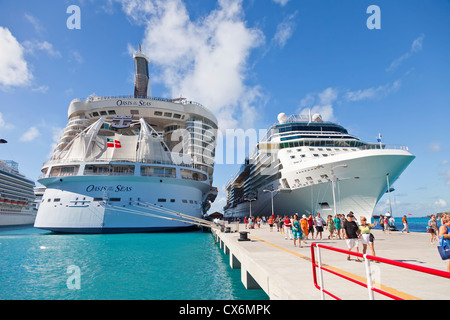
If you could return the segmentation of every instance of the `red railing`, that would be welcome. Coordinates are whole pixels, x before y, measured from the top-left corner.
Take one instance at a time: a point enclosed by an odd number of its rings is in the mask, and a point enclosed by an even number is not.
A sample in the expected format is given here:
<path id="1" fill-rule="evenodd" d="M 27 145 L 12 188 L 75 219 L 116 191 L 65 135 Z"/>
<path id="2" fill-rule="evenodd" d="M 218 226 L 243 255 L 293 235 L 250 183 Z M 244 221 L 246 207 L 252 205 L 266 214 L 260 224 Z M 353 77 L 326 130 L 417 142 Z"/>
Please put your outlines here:
<path id="1" fill-rule="evenodd" d="M 313 271 L 313 278 L 315 287 L 321 291 L 322 299 L 325 298 L 324 294 L 326 294 L 337 300 L 341 300 L 340 298 L 324 289 L 322 271 L 326 271 L 330 273 L 364 287 L 368 289 L 369 295 L 369 299 L 373 300 L 373 291 L 396 300 L 404 300 L 404 299 L 383 290 L 373 287 L 370 265 L 370 260 L 376 261 L 387 264 L 432 275 L 450 279 L 450 273 L 430 268 L 423 267 L 397 261 L 374 256 L 358 253 L 314 243 L 311 246 L 311 255 Z M 362 258 L 364 258 L 366 270 L 367 284 L 356 279 L 352 278 L 323 266 L 322 267 L 321 258 L 319 247 L 320 248 L 337 252 Z M 317 279 L 316 268 L 320 270 L 319 277 L 320 285 L 318 284 Z M 316 262 L 315 246 L 318 248 L 318 265 Z"/>

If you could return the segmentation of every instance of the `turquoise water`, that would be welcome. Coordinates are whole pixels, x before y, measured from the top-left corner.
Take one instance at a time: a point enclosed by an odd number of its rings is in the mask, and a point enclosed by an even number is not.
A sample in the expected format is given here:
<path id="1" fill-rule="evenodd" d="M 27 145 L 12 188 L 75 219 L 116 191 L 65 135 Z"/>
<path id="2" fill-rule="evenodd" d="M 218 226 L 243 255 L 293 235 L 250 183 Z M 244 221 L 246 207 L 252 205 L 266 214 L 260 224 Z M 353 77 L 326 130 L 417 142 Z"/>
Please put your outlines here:
<path id="1" fill-rule="evenodd" d="M 240 279 L 240 270 L 232 270 L 229 266 L 229 257 L 223 254 L 210 233 L 195 232 L 179 233 L 144 234 L 92 235 L 72 235 L 56 234 L 29 227 L 22 228 L 0 228 L 0 300 L 79 300 L 83 299 L 110 300 L 268 300 L 267 295 L 261 290 L 246 290 Z"/>
<path id="2" fill-rule="evenodd" d="M 426 233 L 426 229 L 430 218 L 424 217 L 409 217 L 407 216 L 408 225 L 410 233 L 411 232 L 421 232 Z M 394 216 L 396 229 L 397 228 L 400 232 L 404 227 L 402 221 L 403 216 Z M 378 225 L 374 228 L 377 229 L 381 229 L 379 225 Z M 440 226 L 440 219 L 438 222 L 438 226 Z M 373 224 L 373 220 L 372 218 L 372 222 Z M 378 223 L 378 219 L 376 219 L 377 221 Z"/>

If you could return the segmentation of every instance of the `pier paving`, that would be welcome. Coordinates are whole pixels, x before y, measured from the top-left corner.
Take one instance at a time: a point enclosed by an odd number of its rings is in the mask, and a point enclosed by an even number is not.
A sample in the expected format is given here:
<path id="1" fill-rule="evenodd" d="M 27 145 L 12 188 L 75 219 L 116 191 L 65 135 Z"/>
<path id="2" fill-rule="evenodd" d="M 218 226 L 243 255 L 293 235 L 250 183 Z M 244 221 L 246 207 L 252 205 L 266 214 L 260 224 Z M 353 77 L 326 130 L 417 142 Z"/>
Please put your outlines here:
<path id="1" fill-rule="evenodd" d="M 239 231 L 247 231 L 250 241 L 238 241 L 241 233 L 235 232 L 236 224 L 225 224 L 233 231 L 228 233 L 212 230 L 223 251 L 230 256 L 230 267 L 241 269 L 242 282 L 247 289 L 263 289 L 272 300 L 321 300 L 321 293 L 314 285 L 311 258 L 311 243 L 317 243 L 336 248 L 347 250 L 346 241 L 338 239 L 328 239 L 329 232 L 325 229 L 321 239 L 302 241 L 302 247 L 294 247 L 292 240 L 285 240 L 284 234 L 278 233 L 275 226 L 271 233 L 267 224 L 255 229 L 246 230 L 243 224 L 239 224 Z M 375 287 L 407 300 L 447 300 L 450 287 L 450 279 L 406 269 L 382 263 L 375 263 L 371 261 L 372 275 Z M 375 237 L 375 250 L 376 256 L 388 259 L 442 271 L 446 271 L 446 261 L 441 260 L 437 250 L 437 245 L 430 244 L 430 234 L 413 232 L 407 233 L 396 232 L 386 233 L 375 229 L 371 231 Z M 346 254 L 321 249 L 322 263 L 334 271 L 365 283 L 366 279 L 365 262 L 356 262 L 354 255 L 349 262 Z M 368 289 L 323 271 L 324 288 L 341 299 L 365 300 L 369 298 Z M 390 299 L 378 293 L 374 293 L 375 300 Z M 362 245 L 360 241 L 358 251 L 362 254 Z M 333 299 L 325 294 L 326 300 Z M 366 253 L 372 255 L 369 247 Z"/>

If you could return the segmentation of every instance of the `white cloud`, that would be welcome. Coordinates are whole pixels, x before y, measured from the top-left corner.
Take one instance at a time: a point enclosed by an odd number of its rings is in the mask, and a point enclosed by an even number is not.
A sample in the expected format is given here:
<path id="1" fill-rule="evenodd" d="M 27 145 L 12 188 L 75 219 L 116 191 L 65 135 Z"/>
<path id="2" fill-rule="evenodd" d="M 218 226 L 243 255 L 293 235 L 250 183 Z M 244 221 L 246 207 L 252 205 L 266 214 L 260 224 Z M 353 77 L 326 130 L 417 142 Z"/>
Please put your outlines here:
<path id="1" fill-rule="evenodd" d="M 412 56 L 413 54 L 418 52 L 422 50 L 423 46 L 424 35 L 423 34 L 414 40 L 409 51 L 403 55 L 392 62 L 390 66 L 386 69 L 387 72 L 391 71 L 395 69 L 405 60 Z"/>
<path id="2" fill-rule="evenodd" d="M 35 40 L 29 41 L 31 40 L 27 40 L 23 42 L 23 46 L 25 50 L 26 53 L 35 54 L 37 50 L 38 51 L 43 51 L 53 57 L 61 57 L 61 53 L 58 50 L 54 49 L 53 45 L 47 41 L 41 41 Z"/>
<path id="3" fill-rule="evenodd" d="M 218 116 L 220 126 L 224 128 L 231 126 L 250 127 L 256 115 L 256 102 L 262 98 L 262 91 L 256 86 L 249 86 L 245 83 L 248 76 L 248 59 L 252 50 L 264 43 L 264 35 L 260 30 L 246 27 L 242 5 L 242 0 L 218 0 L 218 7 L 207 15 L 196 20 L 191 20 L 184 3 L 180 0 L 154 0 L 150 1 L 134 0 L 122 0 L 122 9 L 134 22 L 139 23 L 145 22 L 145 33 L 142 45 L 143 52 L 149 56 L 152 66 L 159 70 L 152 73 L 152 83 L 163 83 L 173 97 L 178 97 L 182 95 L 190 100 L 195 100 L 203 104 Z M 244 115 L 252 115 L 244 119 Z"/>
<path id="4" fill-rule="evenodd" d="M 443 199 L 438 199 L 434 204 L 435 206 L 440 207 L 447 207 L 447 202 Z"/>
<path id="5" fill-rule="evenodd" d="M 37 87 L 36 87 L 32 89 L 32 92 L 37 92 L 45 94 L 48 91 L 49 87 L 45 85 Z"/>
<path id="6" fill-rule="evenodd" d="M 3 119 L 3 115 L 0 111 L 0 130 L 8 130 L 14 128 L 14 125 L 11 124 L 7 122 Z"/>
<path id="7" fill-rule="evenodd" d="M 442 147 L 441 148 L 441 143 L 437 142 L 433 142 L 435 143 L 431 143 L 428 147 L 428 149 L 432 152 L 437 152 L 441 151 Z"/>
<path id="8" fill-rule="evenodd" d="M 324 121 L 335 121 L 333 108 L 333 104 L 337 101 L 339 94 L 338 90 L 330 87 L 326 89 L 319 93 L 309 93 L 305 98 L 301 100 L 298 112 L 301 115 L 307 115 L 310 113 L 312 115 L 317 113 L 321 115 Z"/>
<path id="9" fill-rule="evenodd" d="M 450 186 L 450 170 L 445 171 L 441 172 L 441 174 L 444 178 L 446 182 L 446 185 L 449 186 Z"/>
<path id="10" fill-rule="evenodd" d="M 285 46 L 287 42 L 292 36 L 295 28 L 295 24 L 293 20 L 297 14 L 297 11 L 296 11 L 283 20 L 277 27 L 277 30 L 272 42 L 276 44 L 281 48 Z"/>
<path id="11" fill-rule="evenodd" d="M 373 87 L 365 89 L 354 91 L 348 91 L 346 94 L 346 99 L 350 101 L 358 101 L 366 99 L 370 99 L 377 98 L 377 99 L 382 98 L 392 93 L 397 91 L 401 86 L 401 80 L 398 80 L 393 83 L 390 83 L 376 87 Z"/>
<path id="12" fill-rule="evenodd" d="M 31 127 L 21 136 L 20 141 L 25 142 L 30 142 L 32 141 L 40 135 L 40 134 L 39 130 L 35 127 Z"/>
<path id="13" fill-rule="evenodd" d="M 28 67 L 28 65 L 24 58 L 24 49 L 8 29 L 0 26 L 0 87 L 24 86 L 29 85 L 33 76 Z"/>
<path id="14" fill-rule="evenodd" d="M 290 0 L 273 0 L 274 2 L 281 5 L 281 6 L 285 6 L 289 1 Z"/>
<path id="15" fill-rule="evenodd" d="M 43 34 L 41 33 L 45 30 L 40 21 L 35 17 L 30 14 L 26 13 L 24 15 L 26 19 L 27 20 L 32 24 L 35 30 L 38 34 Z"/>

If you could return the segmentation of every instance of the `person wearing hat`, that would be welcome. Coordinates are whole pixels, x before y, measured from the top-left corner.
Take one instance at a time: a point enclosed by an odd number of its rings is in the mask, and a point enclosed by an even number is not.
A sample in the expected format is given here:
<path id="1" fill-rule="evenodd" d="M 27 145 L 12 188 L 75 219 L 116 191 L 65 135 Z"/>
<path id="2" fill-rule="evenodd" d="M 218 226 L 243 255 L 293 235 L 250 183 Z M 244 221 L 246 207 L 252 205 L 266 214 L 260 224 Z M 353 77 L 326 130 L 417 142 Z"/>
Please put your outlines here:
<path id="1" fill-rule="evenodd" d="M 349 251 L 352 251 L 353 248 L 355 248 L 356 252 L 359 253 L 359 246 L 358 237 L 360 232 L 361 232 L 357 224 L 353 219 L 353 213 L 351 212 L 347 215 L 347 219 L 348 220 L 344 221 L 343 228 L 344 238 L 346 239 L 347 245 Z M 357 257 L 354 261 L 361 262 L 363 261 L 361 260 Z M 348 254 L 347 260 L 351 260 L 349 255 Z"/>

